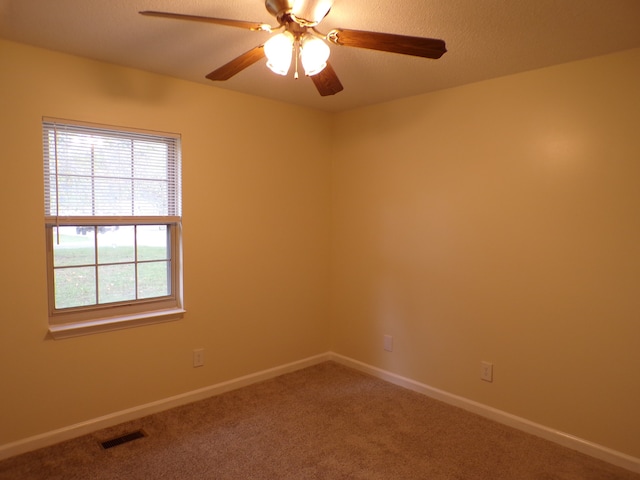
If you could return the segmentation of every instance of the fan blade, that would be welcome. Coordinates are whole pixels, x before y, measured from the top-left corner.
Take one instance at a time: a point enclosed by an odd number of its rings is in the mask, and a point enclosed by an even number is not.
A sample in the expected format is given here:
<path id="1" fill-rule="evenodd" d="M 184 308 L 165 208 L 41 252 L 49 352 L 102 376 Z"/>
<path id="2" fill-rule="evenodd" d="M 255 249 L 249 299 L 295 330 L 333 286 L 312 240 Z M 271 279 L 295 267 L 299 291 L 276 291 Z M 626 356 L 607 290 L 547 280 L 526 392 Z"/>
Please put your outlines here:
<path id="1" fill-rule="evenodd" d="M 260 45 L 248 51 L 219 68 L 206 75 L 206 78 L 215 81 L 222 81 L 227 80 L 265 57 L 263 45 Z"/>
<path id="2" fill-rule="evenodd" d="M 321 96 L 325 96 L 337 94 L 344 89 L 334 70 L 328 62 L 326 67 L 319 73 L 310 77 L 312 80 Z"/>
<path id="3" fill-rule="evenodd" d="M 435 59 L 439 58 L 447 51 L 444 40 L 383 33 L 343 29 L 332 30 L 327 36 L 327 39 L 333 43 L 338 45 L 363 48 Z"/>
<path id="4" fill-rule="evenodd" d="M 291 12 L 296 18 L 305 20 L 313 24 L 317 24 L 327 15 L 333 4 L 333 0 L 294 0 Z"/>
<path id="5" fill-rule="evenodd" d="M 210 17 L 191 15 L 154 11 L 139 11 L 141 15 L 158 17 L 202 22 L 229 26 L 252 30 L 255 31 L 271 31 L 271 27 L 269 25 L 260 23 L 234 20 L 228 19 Z"/>

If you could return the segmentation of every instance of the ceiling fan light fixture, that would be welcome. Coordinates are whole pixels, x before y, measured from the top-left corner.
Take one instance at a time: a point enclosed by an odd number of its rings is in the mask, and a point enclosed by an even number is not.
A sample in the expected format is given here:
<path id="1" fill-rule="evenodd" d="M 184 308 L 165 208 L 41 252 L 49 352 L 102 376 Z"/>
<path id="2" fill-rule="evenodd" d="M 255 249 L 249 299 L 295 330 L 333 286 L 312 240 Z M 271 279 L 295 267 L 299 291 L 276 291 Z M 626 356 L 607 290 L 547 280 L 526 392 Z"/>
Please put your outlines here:
<path id="1" fill-rule="evenodd" d="M 294 41 L 294 37 L 290 32 L 286 31 L 270 38 L 264 45 L 264 52 L 267 59 L 267 67 L 277 74 L 282 75 L 287 75 L 290 67 L 293 53 Z"/>
<path id="2" fill-rule="evenodd" d="M 326 67 L 330 52 L 329 46 L 321 38 L 308 34 L 302 36 L 300 44 L 300 56 L 303 67 L 307 76 L 312 76 L 318 74 Z"/>

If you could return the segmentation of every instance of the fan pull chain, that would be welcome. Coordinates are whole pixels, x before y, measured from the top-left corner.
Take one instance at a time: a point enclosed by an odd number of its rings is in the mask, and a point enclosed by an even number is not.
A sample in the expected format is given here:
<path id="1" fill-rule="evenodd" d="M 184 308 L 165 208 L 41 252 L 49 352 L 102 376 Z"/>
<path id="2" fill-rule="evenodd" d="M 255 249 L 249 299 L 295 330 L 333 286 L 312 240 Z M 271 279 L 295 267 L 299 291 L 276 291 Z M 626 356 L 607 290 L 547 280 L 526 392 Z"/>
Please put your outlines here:
<path id="1" fill-rule="evenodd" d="M 298 79 L 299 78 L 298 71 L 298 67 L 299 47 L 299 41 L 297 38 L 294 44 L 294 48 L 295 66 L 294 79 Z"/>

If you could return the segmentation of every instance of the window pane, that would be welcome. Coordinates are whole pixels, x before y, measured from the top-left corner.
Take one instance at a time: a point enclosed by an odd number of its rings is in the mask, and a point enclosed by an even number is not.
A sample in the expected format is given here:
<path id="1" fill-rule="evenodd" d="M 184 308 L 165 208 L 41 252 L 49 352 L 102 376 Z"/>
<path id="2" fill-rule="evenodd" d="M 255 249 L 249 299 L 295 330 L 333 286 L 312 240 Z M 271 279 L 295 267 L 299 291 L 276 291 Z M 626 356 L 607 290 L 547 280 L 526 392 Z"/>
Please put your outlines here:
<path id="1" fill-rule="evenodd" d="M 95 215 L 109 216 L 113 215 L 120 216 L 128 216 L 133 214 L 133 201 L 132 182 L 128 179 L 100 178 L 96 178 L 93 183 L 94 191 Z"/>
<path id="2" fill-rule="evenodd" d="M 153 179 L 168 180 L 168 171 L 166 163 L 157 160 L 170 157 L 171 153 L 168 143 L 162 141 L 158 142 L 144 141 L 140 140 L 134 143 L 134 151 L 135 159 L 134 166 L 135 170 L 134 177 L 141 179 Z"/>
<path id="3" fill-rule="evenodd" d="M 65 226 L 52 228 L 53 236 L 53 253 L 54 267 L 80 265 L 90 265 L 95 263 L 94 227 L 88 226 Z"/>
<path id="4" fill-rule="evenodd" d="M 92 193 L 93 186 L 91 178 L 59 175 L 58 180 L 59 197 L 58 198 L 58 209 L 59 215 L 70 216 L 90 216 L 95 214 L 94 209 L 94 199 Z"/>
<path id="5" fill-rule="evenodd" d="M 126 176 L 131 176 L 131 172 L 133 167 L 132 154 L 132 139 L 121 139 L 110 136 L 96 135 L 94 141 L 95 145 L 94 156 L 94 176 L 99 177 L 109 177 L 116 178 Z"/>
<path id="6" fill-rule="evenodd" d="M 57 152 L 58 164 L 58 174 L 64 176 L 68 175 L 75 176 L 91 176 L 91 164 L 86 160 L 91 158 L 92 144 L 91 138 L 83 134 L 57 131 L 57 150 L 55 134 L 50 137 L 49 152 Z"/>
<path id="7" fill-rule="evenodd" d="M 82 267 L 80 268 L 63 268 L 54 270 L 55 290 L 55 309 L 83 306 L 96 305 L 95 276 L 95 267 Z"/>
<path id="8" fill-rule="evenodd" d="M 148 215 L 167 215 L 169 210 L 168 203 L 169 196 L 168 191 L 169 187 L 167 181 L 139 180 L 134 180 L 134 198 L 135 210 L 134 214 L 143 216 Z"/>
<path id="9" fill-rule="evenodd" d="M 132 264 L 124 265 L 110 265 L 98 267 L 98 280 L 99 304 L 131 300 L 135 299 L 135 266 Z"/>
<path id="10" fill-rule="evenodd" d="M 171 295 L 170 286 L 170 262 L 163 261 L 161 262 L 140 263 L 138 267 L 138 294 L 139 298 L 150 298 Z"/>
<path id="11" fill-rule="evenodd" d="M 131 262 L 135 261 L 135 226 L 98 226 L 98 264 Z"/>
<path id="12" fill-rule="evenodd" d="M 155 260 L 166 260 L 170 259 L 170 249 L 168 233 L 168 227 L 165 225 L 147 225 L 143 226 L 138 226 L 137 233 L 138 261 Z"/>

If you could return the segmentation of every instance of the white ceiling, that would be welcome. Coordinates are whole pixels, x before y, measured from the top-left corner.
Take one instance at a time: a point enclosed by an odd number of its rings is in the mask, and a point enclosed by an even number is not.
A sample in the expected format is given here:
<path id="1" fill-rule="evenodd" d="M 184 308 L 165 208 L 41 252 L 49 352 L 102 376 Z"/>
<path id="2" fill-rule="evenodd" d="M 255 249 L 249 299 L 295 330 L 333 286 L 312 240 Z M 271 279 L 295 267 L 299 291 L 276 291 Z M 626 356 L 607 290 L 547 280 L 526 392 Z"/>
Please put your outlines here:
<path id="1" fill-rule="evenodd" d="M 260 0 L 0 0 L 0 37 L 81 56 L 168 75 L 219 87 L 328 111 L 340 111 L 542 67 L 609 53 L 640 46 L 640 0 L 336 0 L 331 11 L 317 29 L 325 32 L 338 27 L 445 39 L 448 51 L 440 60 L 434 60 L 332 45 L 331 62 L 345 89 L 333 97 L 320 97 L 309 78 L 280 77 L 270 72 L 262 61 L 225 82 L 212 82 L 204 78 L 207 73 L 266 40 L 269 34 L 224 26 L 141 16 L 137 11 L 156 10 L 276 24 Z"/>

